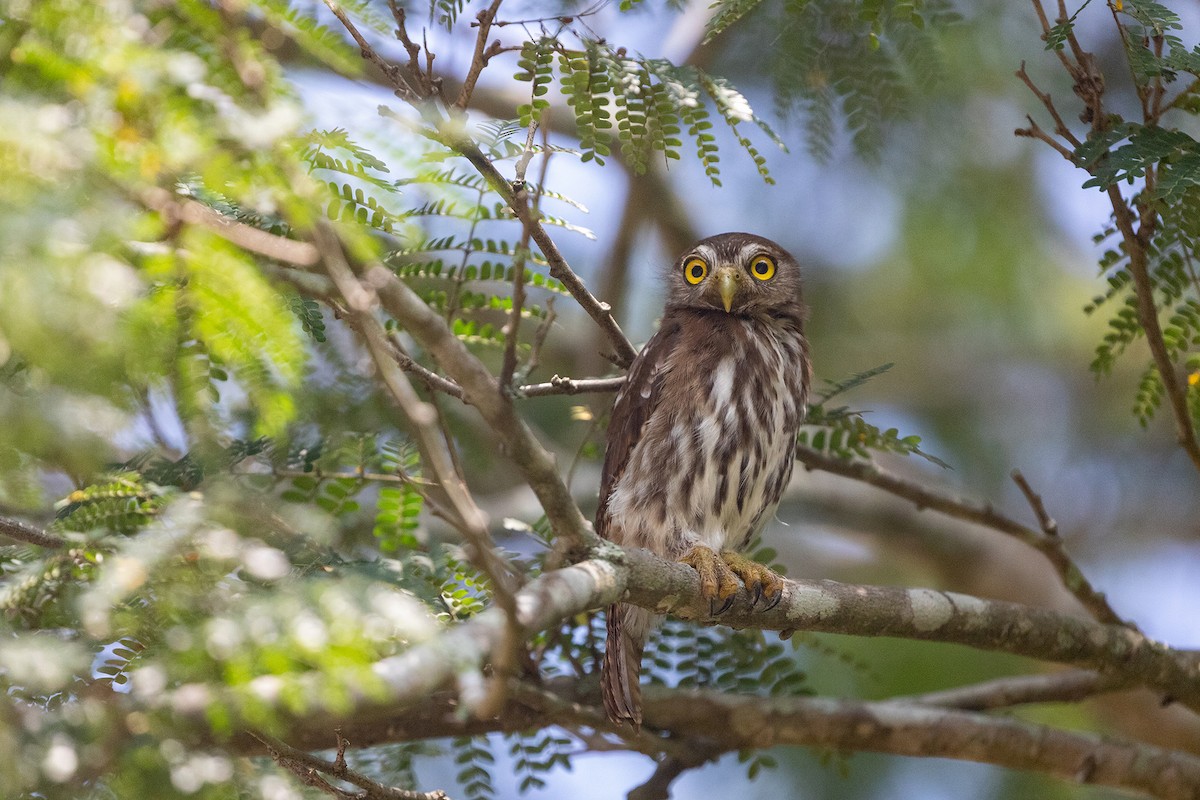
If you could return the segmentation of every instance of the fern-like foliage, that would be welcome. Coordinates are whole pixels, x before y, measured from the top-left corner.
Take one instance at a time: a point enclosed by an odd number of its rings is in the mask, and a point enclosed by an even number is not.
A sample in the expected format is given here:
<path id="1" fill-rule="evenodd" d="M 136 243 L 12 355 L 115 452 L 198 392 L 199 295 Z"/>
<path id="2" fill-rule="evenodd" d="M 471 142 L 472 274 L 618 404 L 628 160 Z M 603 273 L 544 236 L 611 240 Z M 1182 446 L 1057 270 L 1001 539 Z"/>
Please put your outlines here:
<path id="1" fill-rule="evenodd" d="M 491 777 L 490 768 L 495 762 L 495 757 L 492 751 L 487 737 L 460 737 L 453 740 L 452 745 L 455 751 L 454 760 L 457 768 L 456 779 L 463 791 L 463 796 L 469 800 L 492 800 L 497 794 Z"/>
<path id="2" fill-rule="evenodd" d="M 656 153 L 667 159 L 679 159 L 684 133 L 694 142 L 696 157 L 713 184 L 720 186 L 720 166 L 709 103 L 752 159 L 757 170 L 766 182 L 773 183 L 764 157 L 739 126 L 746 123 L 757 126 L 779 147 L 786 150 L 782 141 L 761 118 L 755 115 L 747 99 L 727 81 L 693 66 L 677 66 L 665 60 L 634 56 L 601 40 L 583 38 L 580 48 L 570 49 L 558 44 L 558 84 L 574 113 L 583 159 L 603 164 L 616 142 L 624 161 L 638 174 L 647 170 L 650 158 Z"/>
<path id="3" fill-rule="evenodd" d="M 917 456 L 947 469 L 947 463 L 920 448 L 921 437 L 916 435 L 902 436 L 896 428 L 882 429 L 868 422 L 862 411 L 856 411 L 844 406 L 831 406 L 830 400 L 889 370 L 893 365 L 889 363 L 853 375 L 843 381 L 827 381 L 825 390 L 815 397 L 809 407 L 804 426 L 798 436 L 798 441 L 802 444 L 841 459 L 870 458 L 872 451 Z"/>
<path id="4" fill-rule="evenodd" d="M 1141 214 L 1157 217 L 1145 247 L 1146 279 L 1169 361 L 1195 374 L 1200 344 L 1200 200 L 1200 143 L 1182 127 L 1169 127 L 1156 117 L 1132 122 L 1115 116 L 1096 128 L 1072 155 L 1077 166 L 1091 173 L 1083 187 L 1107 191 L 1124 183 L 1137 187 L 1131 200 Z M 1125 49 L 1139 93 L 1174 85 L 1180 87 L 1168 108 L 1190 115 L 1200 112 L 1196 91 L 1200 77 L 1200 48 L 1188 48 L 1177 33 L 1183 26 L 1176 12 L 1150 0 L 1132 0 L 1121 5 Z M 1111 372 L 1118 358 L 1146 332 L 1139 314 L 1139 300 L 1127 250 L 1115 220 L 1095 237 L 1096 245 L 1106 247 L 1098 263 L 1107 288 L 1084 307 L 1089 315 L 1104 307 L 1109 310 L 1108 326 L 1090 367 L 1099 376 Z M 1142 369 L 1132 409 L 1141 424 L 1146 425 L 1161 405 L 1165 390 L 1158 365 L 1150 364 Z M 1049 46 L 1061 46 L 1075 25 L 1075 16 L 1056 27 Z M 1189 379 L 1187 390 L 1189 406 L 1197 403 L 1197 383 Z"/>
<path id="5" fill-rule="evenodd" d="M 100 676 L 98 683 L 106 683 L 111 686 L 125 686 L 129 681 L 128 672 L 139 656 L 145 650 L 145 646 L 135 638 L 125 637 L 105 648 L 101 655 L 100 662 L 95 668 L 95 673 Z"/>
<path id="6" fill-rule="evenodd" d="M 715 628 L 703 628 L 668 619 L 647 645 L 651 683 L 692 688 L 705 688 L 742 694 L 778 697 L 812 694 L 794 654 L 779 641 L 771 641 L 760 631 L 731 631 Z M 739 754 L 739 761 L 745 765 L 748 777 L 753 780 L 762 769 L 775 767 L 778 762 L 766 751 L 745 751 Z"/>
<path id="7" fill-rule="evenodd" d="M 167 496 L 159 487 L 146 483 L 138 473 L 127 472 L 114 475 L 96 484 L 74 491 L 58 505 L 55 528 L 70 531 L 109 530 L 120 533 L 131 533 L 144 527 L 159 513 Z"/>
<path id="8" fill-rule="evenodd" d="M 720 0 L 706 32 L 709 40 L 724 34 L 755 55 L 757 69 L 766 68 L 773 80 L 778 104 L 783 111 L 802 115 L 810 151 L 819 158 L 828 159 L 839 125 L 849 133 L 858 154 L 869 159 L 878 156 L 888 124 L 901 117 L 911 108 L 914 92 L 929 87 L 942 72 L 938 33 L 959 19 L 952 3 L 942 0 L 915 3 L 904 0 L 846 0 L 789 2 L 779 6 L 756 0 Z M 736 31 L 726 30 L 740 20 Z"/>

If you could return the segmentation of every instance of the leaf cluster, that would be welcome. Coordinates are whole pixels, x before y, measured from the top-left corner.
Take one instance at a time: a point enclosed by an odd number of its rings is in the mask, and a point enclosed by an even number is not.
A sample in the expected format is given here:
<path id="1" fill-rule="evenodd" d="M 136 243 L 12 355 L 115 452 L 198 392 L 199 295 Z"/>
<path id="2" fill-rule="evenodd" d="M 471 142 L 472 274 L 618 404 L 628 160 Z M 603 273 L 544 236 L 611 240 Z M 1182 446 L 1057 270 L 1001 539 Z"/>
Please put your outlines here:
<path id="1" fill-rule="evenodd" d="M 584 36 L 571 48 L 559 38 L 546 36 L 524 44 L 516 79 L 532 83 L 532 101 L 519 109 L 522 125 L 537 122 L 550 104 L 545 96 L 555 82 L 572 110 L 583 160 L 602 164 L 617 148 L 623 161 L 636 173 L 644 173 L 656 153 L 669 160 L 680 160 L 685 135 L 693 142 L 695 156 L 713 184 L 720 186 L 720 159 L 710 104 L 767 183 L 773 183 L 764 157 L 739 125 L 755 125 L 775 144 L 785 150 L 783 142 L 763 119 L 755 115 L 747 99 L 730 83 L 699 68 L 631 54 L 600 39 Z"/>
<path id="2" fill-rule="evenodd" d="M 942 0 L 846 0 L 786 2 L 778 5 L 757 0 L 722 0 L 708 26 L 708 40 L 729 39 L 731 50 L 752 53 L 755 60 L 745 68 L 770 74 L 780 110 L 802 115 L 810 151 L 821 160 L 830 158 L 836 136 L 843 131 L 849 135 L 858 154 L 871 160 L 879 155 L 887 125 L 904 116 L 914 103 L 915 94 L 932 86 L 942 73 L 939 35 L 960 19 L 953 3 Z"/>
<path id="3" fill-rule="evenodd" d="M 1200 372 L 1200 273 L 1196 269 L 1200 245 L 1200 143 L 1182 126 L 1166 126 L 1166 115 L 1175 112 L 1193 116 L 1200 111 L 1195 88 L 1200 85 L 1200 47 L 1189 48 L 1178 34 L 1183 25 L 1177 13 L 1151 0 L 1133 0 L 1122 5 L 1122 40 L 1144 113 L 1141 121 L 1129 121 L 1114 115 L 1103 121 L 1073 153 L 1075 164 L 1091 173 L 1083 187 L 1113 192 L 1123 184 L 1134 187 L 1129 203 L 1146 223 L 1138 247 L 1146 261 L 1146 277 L 1168 359 L 1191 375 Z M 1098 267 L 1108 287 L 1084 307 L 1089 315 L 1104 307 L 1109 309 L 1108 325 L 1090 368 L 1099 376 L 1108 374 L 1132 344 L 1147 335 L 1139 311 L 1138 291 L 1131 268 L 1129 247 L 1114 220 L 1094 238 L 1097 245 L 1104 248 Z M 1149 362 L 1141 367 L 1132 412 L 1145 426 L 1163 403 L 1165 389 L 1159 365 Z M 1200 404 L 1196 381 L 1189 381 L 1186 391 L 1189 406 Z M 1064 39 L 1073 30 L 1074 18 L 1060 26 Z M 1183 75 L 1189 81 L 1166 100 L 1168 90 L 1180 83 Z"/>
<path id="4" fill-rule="evenodd" d="M 870 459 L 872 452 L 892 453 L 905 456 L 914 455 L 947 469 L 947 464 L 937 457 L 921 449 L 921 437 L 917 435 L 901 435 L 897 428 L 882 429 L 867 421 L 863 411 L 855 411 L 846 406 L 831 406 L 830 400 L 890 370 L 893 365 L 888 363 L 853 375 L 842 381 L 826 381 L 826 388 L 810 404 L 803 428 L 798 436 L 799 443 L 844 460 L 859 458 Z"/>

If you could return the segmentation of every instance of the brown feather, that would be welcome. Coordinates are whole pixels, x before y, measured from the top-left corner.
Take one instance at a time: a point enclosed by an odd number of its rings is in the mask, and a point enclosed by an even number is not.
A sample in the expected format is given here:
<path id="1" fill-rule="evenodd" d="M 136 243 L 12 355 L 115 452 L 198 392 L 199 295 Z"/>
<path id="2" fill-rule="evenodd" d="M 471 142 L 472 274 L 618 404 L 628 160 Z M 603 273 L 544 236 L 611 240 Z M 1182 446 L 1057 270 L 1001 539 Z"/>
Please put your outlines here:
<path id="1" fill-rule="evenodd" d="M 608 502 L 613 489 L 627 466 L 630 454 L 641 439 L 644 427 L 660 401 L 668 370 L 667 365 L 681 329 L 678 324 L 664 320 L 663 324 L 645 345 L 632 365 L 622 389 L 618 394 L 611 414 L 601 478 L 599 502 L 595 524 L 597 535 L 618 542 L 609 535 L 609 521 Z"/>
<path id="2" fill-rule="evenodd" d="M 602 694 L 607 716 L 618 724 L 628 722 L 636 729 L 641 728 L 642 714 L 639 675 L 645 640 L 631 635 L 626 629 L 626 617 L 642 610 L 623 604 L 614 604 L 608 608 L 606 646 L 602 671 Z"/>

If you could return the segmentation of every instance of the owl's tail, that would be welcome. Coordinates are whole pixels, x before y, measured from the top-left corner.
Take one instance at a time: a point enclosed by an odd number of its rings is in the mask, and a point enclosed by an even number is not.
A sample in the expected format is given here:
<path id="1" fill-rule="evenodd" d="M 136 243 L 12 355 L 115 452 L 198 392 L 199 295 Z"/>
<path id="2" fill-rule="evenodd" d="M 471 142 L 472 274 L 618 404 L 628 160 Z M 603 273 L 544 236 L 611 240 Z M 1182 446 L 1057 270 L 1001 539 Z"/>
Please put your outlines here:
<path id="1" fill-rule="evenodd" d="M 608 608 L 606 647 L 602 669 L 602 688 L 604 704 L 608 717 L 615 723 L 630 722 L 636 730 L 642 723 L 642 708 L 639 678 L 642 657 L 648 634 L 654 623 L 654 616 L 646 610 L 625 604 L 614 604 Z"/>

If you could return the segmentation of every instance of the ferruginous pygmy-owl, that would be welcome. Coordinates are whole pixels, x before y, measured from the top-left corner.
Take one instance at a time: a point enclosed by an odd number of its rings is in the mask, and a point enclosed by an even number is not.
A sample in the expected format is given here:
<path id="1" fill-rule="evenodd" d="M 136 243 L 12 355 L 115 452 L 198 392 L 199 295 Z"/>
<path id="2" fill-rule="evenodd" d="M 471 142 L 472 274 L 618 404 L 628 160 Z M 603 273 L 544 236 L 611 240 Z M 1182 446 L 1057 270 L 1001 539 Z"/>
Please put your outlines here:
<path id="1" fill-rule="evenodd" d="M 625 547 L 639 547 L 692 566 L 700 574 L 701 590 L 716 614 L 727 609 L 739 589 L 737 577 L 768 609 L 780 600 L 783 579 L 740 553 L 761 530 L 774 511 L 792 473 L 796 435 L 804 414 L 811 376 L 798 263 L 776 243 L 756 235 L 734 232 L 702 239 L 673 265 L 662 323 L 634 361 L 611 414 L 596 523 L 598 534 Z M 625 603 L 609 607 L 602 684 L 606 710 L 612 721 L 641 724 L 640 665 L 646 640 L 657 619 L 651 612 Z"/>

